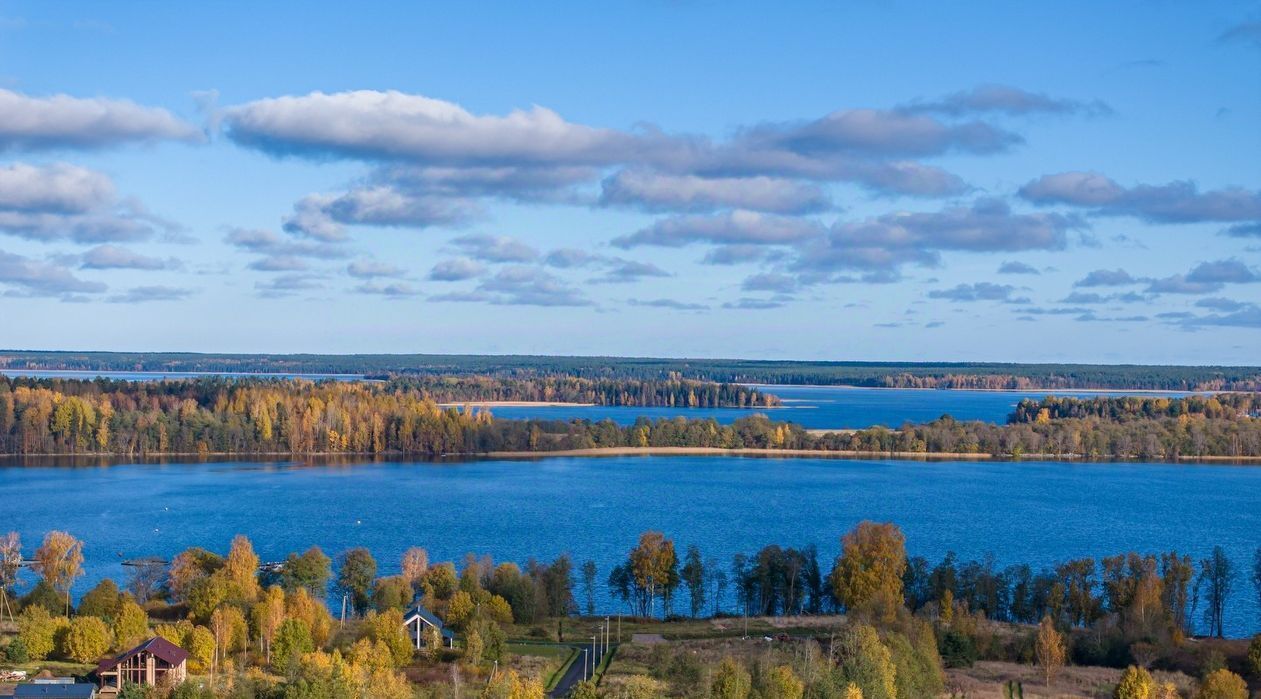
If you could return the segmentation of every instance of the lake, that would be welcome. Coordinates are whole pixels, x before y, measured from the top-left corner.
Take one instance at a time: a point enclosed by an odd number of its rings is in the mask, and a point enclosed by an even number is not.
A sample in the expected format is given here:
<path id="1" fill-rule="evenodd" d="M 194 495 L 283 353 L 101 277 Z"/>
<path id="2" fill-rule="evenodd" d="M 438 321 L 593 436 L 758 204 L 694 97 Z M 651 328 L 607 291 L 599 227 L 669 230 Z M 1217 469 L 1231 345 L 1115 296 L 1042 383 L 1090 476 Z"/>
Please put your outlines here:
<path id="1" fill-rule="evenodd" d="M 926 422 L 948 414 L 959 420 L 979 420 L 997 423 L 1004 422 L 1020 401 L 1026 398 L 1040 399 L 1050 394 L 1080 397 L 1142 395 L 1154 394 L 1119 391 L 1059 391 L 1021 392 L 958 390 L 880 389 L 833 386 L 774 385 L 758 387 L 783 399 L 783 407 L 754 411 L 736 408 L 695 409 L 660 407 L 550 406 L 504 406 L 490 409 L 494 417 L 506 419 L 611 419 L 622 425 L 633 424 L 640 416 L 652 419 L 677 417 L 712 418 L 723 424 L 759 411 L 774 419 L 794 422 L 808 429 L 860 428 L 878 425 L 897 427 L 906 422 Z M 1172 396 L 1190 394 L 1170 392 L 1158 394 Z"/>
<path id="2" fill-rule="evenodd" d="M 248 535 L 265 561 L 317 544 L 331 555 L 353 546 L 368 546 L 380 561 L 382 574 L 396 573 L 401 553 L 412 544 L 427 547 L 432 560 L 461 559 L 466 552 L 489 553 L 497 560 L 550 559 L 563 552 L 598 562 L 600 583 L 647 529 L 660 529 L 673 538 L 680 553 L 691 543 L 726 564 L 736 552 L 752 553 L 765 544 L 819 545 L 821 564 L 830 569 L 841 534 L 863 519 L 897 522 L 907 536 L 909 552 L 936 562 L 950 549 L 967 559 L 993 553 L 1000 566 L 1023 561 L 1037 568 L 1075 557 L 1175 550 L 1200 558 L 1221 544 L 1241 572 L 1225 620 L 1229 635 L 1240 636 L 1261 630 L 1256 595 L 1247 577 L 1253 551 L 1261 544 L 1261 468 L 1156 464 L 1074 464 L 1054 462 L 924 462 L 891 460 L 740 458 L 698 457 L 545 458 L 434 463 L 384 462 L 332 466 L 279 462 L 0 468 L 0 530 L 17 527 L 30 553 L 48 529 L 64 529 L 85 540 L 87 573 L 75 588 L 81 595 L 103 576 L 126 579 L 122 559 L 152 555 L 168 556 L 195 544 L 223 552 L 236 532 Z M 600 585 L 599 608 L 610 613 L 620 609 Z"/>
<path id="3" fill-rule="evenodd" d="M 725 424 L 760 411 L 777 420 L 794 422 L 808 429 L 838 429 L 861 428 L 877 425 L 897 427 L 906 422 L 926 422 L 948 414 L 959 420 L 978 420 L 1003 423 L 1019 402 L 1026 398 L 1039 399 L 1050 394 L 1080 397 L 1142 395 L 1178 396 L 1191 394 L 1179 392 L 1090 391 L 1086 390 L 1013 392 L 968 390 L 878 389 L 837 386 L 761 385 L 757 387 L 784 399 L 782 407 L 757 411 L 737 408 L 702 409 L 698 408 L 581 406 L 501 406 L 490 410 L 495 417 L 505 419 L 566 420 L 583 419 L 594 421 L 610 419 L 622 425 L 632 424 L 641 417 L 656 419 L 682 416 L 692 418 L 711 418 Z M 94 379 L 98 376 L 117 380 L 140 381 L 198 378 L 212 376 L 235 378 L 294 378 L 347 381 L 364 380 L 362 376 L 349 374 L 278 374 L 147 372 L 109 372 L 5 369 L 0 374 L 46 378 Z"/>

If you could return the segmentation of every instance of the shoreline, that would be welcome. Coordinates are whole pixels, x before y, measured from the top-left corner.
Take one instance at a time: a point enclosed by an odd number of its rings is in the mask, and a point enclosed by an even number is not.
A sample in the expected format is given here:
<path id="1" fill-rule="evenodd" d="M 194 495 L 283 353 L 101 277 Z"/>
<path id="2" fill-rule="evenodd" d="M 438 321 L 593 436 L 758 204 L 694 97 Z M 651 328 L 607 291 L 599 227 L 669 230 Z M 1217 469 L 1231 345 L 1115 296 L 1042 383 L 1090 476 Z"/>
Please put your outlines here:
<path id="1" fill-rule="evenodd" d="M 443 402 L 436 404 L 442 408 L 475 407 L 491 408 L 496 407 L 596 407 L 596 403 L 583 403 L 556 401 L 498 401 L 484 400 L 482 401 L 461 401 Z"/>
<path id="2" fill-rule="evenodd" d="M 246 462 L 255 459 L 290 461 L 325 459 L 332 461 L 394 462 L 498 460 L 529 460 L 556 457 L 565 458 L 703 456 L 857 459 L 864 460 L 974 461 L 995 462 L 1045 461 L 1086 464 L 1134 463 L 1139 464 L 1212 464 L 1261 465 L 1261 456 L 1181 455 L 1174 459 L 1145 460 L 1137 456 L 1101 456 L 1030 453 L 1018 456 L 977 452 L 850 451 L 841 450 L 756 448 L 685 447 L 608 447 L 539 451 L 504 451 L 427 454 L 348 452 L 168 452 L 133 455 L 88 452 L 28 454 L 0 454 L 0 469 L 33 465 L 25 462 L 58 459 L 75 459 L 85 462 L 113 461 L 122 464 L 212 463 Z"/>
<path id="3" fill-rule="evenodd" d="M 519 459 L 549 457 L 674 456 L 772 456 L 799 458 L 911 459 L 946 461 L 972 461 L 1017 462 L 1026 460 L 1092 463 L 1121 463 L 1138 461 L 1139 457 L 1091 457 L 1036 453 L 1017 456 L 980 453 L 880 451 L 854 451 L 802 449 L 693 447 L 606 447 L 598 448 L 545 451 L 510 451 L 488 452 L 476 456 L 497 459 Z M 1157 460 L 1149 462 L 1162 464 L 1236 462 L 1244 464 L 1261 464 L 1261 456 L 1180 456 L 1174 460 Z"/>
<path id="4" fill-rule="evenodd" d="M 921 391 L 962 391 L 991 393 L 1046 394 L 1071 394 L 1089 393 L 1112 394 L 1150 394 L 1161 396 L 1213 395 L 1223 393 L 1254 393 L 1254 391 L 1222 389 L 1218 390 L 1154 389 L 1120 388 L 1020 388 L 1010 389 L 1006 388 L 928 387 L 866 386 L 847 384 L 781 384 L 741 383 L 737 382 L 741 385 L 753 388 L 818 388 L 827 389 Z"/>

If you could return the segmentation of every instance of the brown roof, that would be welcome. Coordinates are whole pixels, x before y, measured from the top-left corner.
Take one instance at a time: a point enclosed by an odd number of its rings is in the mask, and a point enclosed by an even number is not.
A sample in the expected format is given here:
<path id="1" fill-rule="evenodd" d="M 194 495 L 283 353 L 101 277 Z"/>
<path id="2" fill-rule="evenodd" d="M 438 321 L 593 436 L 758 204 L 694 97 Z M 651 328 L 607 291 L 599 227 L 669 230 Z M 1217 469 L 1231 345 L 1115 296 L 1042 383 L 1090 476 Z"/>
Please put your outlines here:
<path id="1" fill-rule="evenodd" d="M 152 653 L 155 657 L 171 665 L 178 665 L 187 659 L 188 654 L 185 650 L 161 637 L 156 636 L 145 641 L 136 647 L 110 659 L 103 660 L 98 664 L 97 673 L 110 670 L 122 662 L 142 652 Z"/>

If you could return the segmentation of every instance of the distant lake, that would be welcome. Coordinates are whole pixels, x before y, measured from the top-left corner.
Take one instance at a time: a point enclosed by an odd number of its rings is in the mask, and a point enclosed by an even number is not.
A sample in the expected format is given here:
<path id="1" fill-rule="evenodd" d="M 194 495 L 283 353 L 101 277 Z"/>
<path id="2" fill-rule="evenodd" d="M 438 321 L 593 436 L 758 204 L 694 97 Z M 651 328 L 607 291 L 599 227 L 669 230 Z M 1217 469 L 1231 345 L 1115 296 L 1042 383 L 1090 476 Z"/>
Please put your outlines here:
<path id="1" fill-rule="evenodd" d="M 894 428 L 906 422 L 927 422 L 948 414 L 959 420 L 979 420 L 997 423 L 1004 422 L 1020 401 L 1027 398 L 1040 399 L 1047 395 L 1087 397 L 1138 395 L 1177 396 L 1192 395 L 1187 392 L 1094 391 L 1086 390 L 1009 392 L 1004 391 L 864 388 L 837 386 L 758 385 L 759 389 L 783 398 L 783 406 L 771 409 L 581 406 L 503 406 L 489 409 L 496 418 L 518 420 L 612 420 L 622 425 L 632 424 L 641 417 L 652 419 L 683 417 L 702 419 L 712 418 L 723 424 L 760 412 L 774 419 L 797 423 L 808 429 L 849 429 L 881 425 Z M 362 375 L 347 374 L 225 373 L 32 370 L 0 368 L 0 375 L 93 380 L 97 377 L 129 381 L 144 381 L 214 377 L 245 378 L 266 378 L 351 381 L 365 380 Z"/>
<path id="2" fill-rule="evenodd" d="M 1050 394 L 1081 397 L 1138 395 L 1191 395 L 1177 392 L 1158 393 L 1115 391 L 1048 391 L 1014 392 L 966 390 L 880 389 L 837 386 L 805 386 L 771 385 L 757 387 L 783 399 L 783 407 L 755 410 L 732 408 L 700 409 L 657 407 L 553 406 L 508 406 L 491 408 L 493 416 L 504 419 L 591 420 L 611 419 L 622 425 L 633 424 L 640 416 L 652 419 L 676 417 L 711 418 L 725 424 L 760 411 L 773 419 L 794 422 L 808 429 L 861 428 L 877 425 L 897 427 L 906 422 L 926 422 L 948 414 L 959 420 L 979 420 L 998 423 L 1004 422 L 1020 401 L 1026 398 L 1040 399 Z"/>
<path id="3" fill-rule="evenodd" d="M 1076 557 L 1176 550 L 1199 559 L 1221 544 L 1240 570 L 1226 616 L 1227 633 L 1238 637 L 1261 630 L 1256 595 L 1247 577 L 1253 551 L 1261 544 L 1261 467 L 1111 464 L 694 457 L 548 458 L 529 460 L 487 460 L 441 463 L 379 462 L 340 466 L 249 462 L 81 467 L 0 467 L 0 531 L 16 526 L 30 554 L 46 531 L 61 528 L 86 541 L 87 574 L 75 587 L 80 595 L 104 576 L 126 580 L 123 559 L 153 555 L 170 556 L 194 544 L 223 552 L 234 533 L 248 534 L 265 561 L 317 544 L 331 555 L 353 546 L 368 546 L 380 561 L 382 574 L 396 573 L 401 552 L 413 544 L 427 548 L 432 560 L 459 560 L 470 551 L 520 563 L 570 552 L 578 563 L 590 557 L 599 567 L 599 609 L 616 613 L 621 606 L 608 596 L 603 581 L 644 530 L 659 529 L 674 539 L 680 554 L 691 543 L 726 566 L 736 552 L 752 553 L 764 545 L 819 545 L 821 565 L 830 570 L 841 534 L 863 519 L 897 522 L 907 536 L 909 553 L 937 562 L 950 549 L 967 559 L 993 554 L 999 567 L 1024 561 L 1038 568 Z"/>
<path id="4" fill-rule="evenodd" d="M 6 368 L 0 368 L 0 375 L 19 377 L 72 379 L 79 380 L 93 380 L 97 378 L 125 381 L 142 381 L 175 380 L 218 377 L 236 378 L 291 379 L 354 381 L 363 380 L 364 376 L 356 374 L 323 374 L 277 373 L 221 372 L 166 372 L 144 371 L 109 371 L 45 370 Z"/>

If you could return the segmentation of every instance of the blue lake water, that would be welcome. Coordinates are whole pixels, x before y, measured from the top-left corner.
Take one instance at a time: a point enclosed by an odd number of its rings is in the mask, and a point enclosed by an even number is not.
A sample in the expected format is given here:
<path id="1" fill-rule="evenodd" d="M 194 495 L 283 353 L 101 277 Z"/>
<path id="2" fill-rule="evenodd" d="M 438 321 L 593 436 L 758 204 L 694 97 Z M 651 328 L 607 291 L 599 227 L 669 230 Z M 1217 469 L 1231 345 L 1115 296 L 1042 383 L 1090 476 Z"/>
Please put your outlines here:
<path id="1" fill-rule="evenodd" d="M 332 554 L 353 546 L 368 546 L 380 561 L 382 575 L 397 571 L 400 554 L 411 545 L 425 546 L 434 560 L 461 559 L 466 552 L 489 553 L 497 560 L 549 559 L 563 552 L 598 562 L 600 583 L 645 529 L 660 529 L 674 539 L 680 552 L 691 543 L 726 565 L 735 552 L 751 553 L 765 544 L 818 545 L 826 569 L 839 550 L 838 537 L 862 519 L 896 522 L 906 533 L 909 552 L 936 561 L 950 549 L 966 559 L 993 553 L 1000 566 L 1023 561 L 1040 568 L 1074 557 L 1175 550 L 1200 558 L 1222 545 L 1240 572 L 1226 618 L 1228 634 L 1239 636 L 1261 630 L 1261 613 L 1247 575 L 1253 552 L 1261 543 L 1261 467 L 1147 464 L 994 463 L 716 457 L 552 458 L 431 463 L 388 462 L 335 466 L 294 463 L 232 463 L 0 468 L 0 531 L 16 527 L 30 552 L 48 529 L 64 529 L 85 540 L 87 573 L 76 587 L 81 594 L 103 576 L 126 579 L 122 559 L 151 555 L 168 556 L 195 544 L 224 552 L 234 533 L 248 534 L 265 561 L 315 544 Z M 600 584 L 600 609 L 618 611 Z"/>
<path id="2" fill-rule="evenodd" d="M 721 423 L 728 423 L 758 411 L 775 419 L 797 423 L 809 429 L 860 428 L 876 425 L 896 427 L 906 422 L 926 422 L 948 414 L 959 420 L 980 420 L 998 423 L 1004 422 L 1019 402 L 1026 398 L 1039 399 L 1052 392 L 1016 392 L 953 390 L 875 389 L 834 386 L 800 386 L 776 385 L 759 387 L 783 399 L 783 407 L 756 411 L 734 408 L 698 409 L 654 407 L 558 406 L 505 406 L 491 409 L 494 416 L 505 419 L 547 419 L 570 420 L 577 418 L 591 420 L 611 419 L 623 425 L 631 424 L 641 417 L 653 419 L 680 416 L 715 419 Z M 1129 391 L 1067 391 L 1054 394 L 1086 397 L 1102 395 L 1111 396 L 1138 395 Z M 1159 395 L 1188 395 L 1170 392 Z"/>
<path id="3" fill-rule="evenodd" d="M 504 419 L 591 420 L 611 419 L 622 425 L 632 424 L 641 417 L 652 419 L 679 417 L 711 418 L 725 424 L 760 411 L 775 419 L 793 422 L 809 429 L 863 428 L 875 425 L 897 427 L 906 422 L 927 422 L 948 413 L 958 420 L 978 420 L 1003 423 L 1017 404 L 1025 398 L 1039 399 L 1049 394 L 1085 397 L 1098 396 L 1153 395 L 1149 393 L 1118 391 L 1042 391 L 1018 392 L 963 390 L 876 389 L 841 386 L 810 386 L 774 385 L 759 387 L 783 399 L 783 407 L 758 411 L 738 408 L 697 409 L 662 407 L 550 406 L 502 406 L 490 410 L 496 417 Z M 350 374 L 291 374 L 92 371 L 3 369 L 0 374 L 46 378 L 93 379 L 99 376 L 116 380 L 141 381 L 199 378 L 208 376 L 353 381 L 364 380 L 362 376 Z M 1177 392 L 1165 392 L 1158 395 L 1190 395 Z"/>

